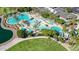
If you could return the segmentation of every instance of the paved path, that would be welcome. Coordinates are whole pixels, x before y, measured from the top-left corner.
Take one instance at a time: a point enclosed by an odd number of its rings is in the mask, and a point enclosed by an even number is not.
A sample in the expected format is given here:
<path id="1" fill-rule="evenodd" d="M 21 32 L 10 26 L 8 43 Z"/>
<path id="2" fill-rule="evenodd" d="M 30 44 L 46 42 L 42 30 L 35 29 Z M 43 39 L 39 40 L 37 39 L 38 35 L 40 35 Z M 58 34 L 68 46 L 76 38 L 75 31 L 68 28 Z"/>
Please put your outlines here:
<path id="1" fill-rule="evenodd" d="M 70 47 L 69 44 L 66 43 L 62 43 L 61 41 L 56 41 L 56 39 L 54 38 L 50 38 L 55 41 L 61 45 L 69 51 L 70 51 L 72 50 L 68 47 Z"/>
<path id="2" fill-rule="evenodd" d="M 2 46 L 0 46 L 0 50 L 2 51 L 6 50 L 16 44 L 22 41 L 31 39 L 42 38 L 49 38 L 45 36 L 39 36 L 37 37 L 33 37 L 22 39 L 24 38 L 16 38 L 14 39 L 10 42 Z"/>
<path id="3" fill-rule="evenodd" d="M 2 51 L 6 50 L 16 44 L 22 41 L 31 39 L 42 38 L 49 38 L 46 36 L 39 36 L 37 37 L 33 37 L 22 39 L 24 38 L 16 38 L 10 42 L 2 46 L 0 46 L 0 50 Z M 67 44 L 64 44 L 55 40 L 54 38 L 50 38 L 60 44 L 69 51 L 71 50 L 69 49 Z"/>
<path id="4" fill-rule="evenodd" d="M 77 19 L 79 19 L 79 14 L 71 13 L 77 16 Z"/>
<path id="5" fill-rule="evenodd" d="M 16 31 L 12 29 L 9 28 L 7 28 L 3 25 L 3 18 L 1 22 L 1 26 L 2 28 L 7 29 L 13 31 L 13 37 L 10 39 L 11 41 L 5 42 L 5 44 L 3 44 L 0 46 L 0 49 L 1 51 L 7 50 L 7 49 L 20 42 L 25 40 L 29 40 L 29 39 L 35 39 L 35 38 L 48 38 L 47 36 L 30 37 L 30 38 L 26 38 L 26 39 L 19 38 L 15 36 L 18 36 L 16 35 Z M 67 44 L 63 44 L 63 43 L 56 41 L 54 38 L 51 38 L 51 39 L 55 40 L 57 43 L 61 44 L 63 47 L 65 47 L 66 49 L 70 51 L 70 49 L 69 49 Z M 16 38 L 15 37 L 16 37 Z"/>

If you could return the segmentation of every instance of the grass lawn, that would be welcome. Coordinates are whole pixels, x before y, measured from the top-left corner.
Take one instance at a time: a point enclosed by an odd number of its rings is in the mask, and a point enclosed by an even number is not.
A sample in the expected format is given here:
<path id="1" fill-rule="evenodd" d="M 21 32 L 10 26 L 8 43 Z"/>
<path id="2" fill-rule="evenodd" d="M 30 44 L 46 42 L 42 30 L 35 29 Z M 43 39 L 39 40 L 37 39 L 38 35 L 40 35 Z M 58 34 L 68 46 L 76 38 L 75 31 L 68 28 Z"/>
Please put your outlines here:
<path id="1" fill-rule="evenodd" d="M 8 49 L 8 51 L 66 51 L 66 49 L 59 44 L 54 41 L 50 39 L 46 39 L 40 38 L 42 39 L 32 39 L 23 41 L 19 43 Z"/>
<path id="2" fill-rule="evenodd" d="M 78 39 L 76 44 L 71 46 L 70 49 L 73 51 L 79 51 L 79 41 Z"/>

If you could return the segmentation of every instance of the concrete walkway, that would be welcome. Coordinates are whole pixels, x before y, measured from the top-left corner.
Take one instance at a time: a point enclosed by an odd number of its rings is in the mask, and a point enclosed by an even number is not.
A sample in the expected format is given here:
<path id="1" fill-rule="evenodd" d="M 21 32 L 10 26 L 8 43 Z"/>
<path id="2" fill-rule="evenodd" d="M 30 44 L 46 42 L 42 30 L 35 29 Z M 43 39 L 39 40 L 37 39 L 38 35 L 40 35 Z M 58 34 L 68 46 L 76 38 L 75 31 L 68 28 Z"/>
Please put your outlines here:
<path id="1" fill-rule="evenodd" d="M 3 19 L 2 19 L 2 21 L 1 21 L 1 26 L 2 28 L 7 29 L 13 31 L 13 37 L 10 39 L 11 41 L 5 42 L 5 44 L 1 44 L 0 49 L 1 51 L 7 50 L 8 48 L 12 47 L 14 45 L 22 41 L 24 41 L 24 40 L 29 40 L 29 39 L 36 39 L 36 38 L 48 38 L 47 36 L 30 37 L 30 38 L 25 38 L 26 39 L 18 38 L 18 37 L 16 37 L 17 35 L 16 35 L 16 30 L 13 30 L 13 29 L 7 28 L 3 25 Z M 54 38 L 50 38 L 52 39 L 63 46 L 63 47 L 65 47 L 66 49 L 70 51 L 70 49 L 68 48 L 68 45 L 57 41 Z M 3 18 L 3 17 L 2 18 Z"/>
<path id="2" fill-rule="evenodd" d="M 50 38 L 61 45 L 66 49 L 69 51 L 70 51 L 72 50 L 68 47 L 70 47 L 69 44 L 65 43 L 63 43 L 60 41 L 56 41 L 56 39 L 54 38 Z"/>
<path id="3" fill-rule="evenodd" d="M 16 38 L 14 39 L 10 42 L 2 46 L 0 46 L 0 50 L 2 51 L 6 50 L 16 44 L 22 41 L 31 39 L 42 38 L 49 38 L 45 36 L 37 36 L 39 37 L 34 37 L 26 38 L 22 39 L 24 38 Z"/>
<path id="4" fill-rule="evenodd" d="M 0 46 L 0 50 L 3 51 L 7 50 L 8 49 L 18 43 L 22 41 L 31 39 L 44 38 L 49 38 L 46 36 L 40 36 L 36 37 L 32 37 L 23 39 L 24 38 L 16 38 L 10 42 L 2 46 Z M 56 41 L 54 38 L 50 38 L 55 41 L 59 44 L 61 45 L 69 51 L 71 50 L 69 49 L 67 44 L 61 43 L 60 41 Z"/>

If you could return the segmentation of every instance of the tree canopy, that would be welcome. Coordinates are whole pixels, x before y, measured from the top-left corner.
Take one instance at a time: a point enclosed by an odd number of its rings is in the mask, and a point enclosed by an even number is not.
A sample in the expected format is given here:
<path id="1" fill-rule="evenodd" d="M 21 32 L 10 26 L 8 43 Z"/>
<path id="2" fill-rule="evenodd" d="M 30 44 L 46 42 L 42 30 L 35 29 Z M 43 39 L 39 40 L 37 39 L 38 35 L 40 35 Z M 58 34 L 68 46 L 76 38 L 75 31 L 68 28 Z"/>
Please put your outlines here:
<path id="1" fill-rule="evenodd" d="M 22 12 L 28 12 L 32 11 L 32 8 L 30 7 L 21 7 L 17 9 L 17 11 Z"/>
<path id="2" fill-rule="evenodd" d="M 64 24 L 65 22 L 63 19 L 57 18 L 56 17 L 55 21 L 61 24 Z"/>
<path id="3" fill-rule="evenodd" d="M 26 32 L 22 30 L 18 30 L 17 32 L 17 36 L 21 38 L 26 38 L 27 37 L 27 33 Z"/>
<path id="4" fill-rule="evenodd" d="M 49 12 L 43 12 L 42 11 L 41 16 L 45 18 L 49 18 L 53 19 L 57 17 L 53 14 Z"/>

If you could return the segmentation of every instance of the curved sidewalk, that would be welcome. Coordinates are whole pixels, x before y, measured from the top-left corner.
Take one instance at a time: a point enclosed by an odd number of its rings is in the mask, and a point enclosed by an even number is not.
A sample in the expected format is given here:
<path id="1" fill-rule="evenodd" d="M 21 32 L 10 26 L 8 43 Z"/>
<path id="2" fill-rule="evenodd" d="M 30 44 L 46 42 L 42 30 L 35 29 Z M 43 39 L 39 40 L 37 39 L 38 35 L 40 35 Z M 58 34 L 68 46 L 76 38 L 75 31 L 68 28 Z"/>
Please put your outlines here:
<path id="1" fill-rule="evenodd" d="M 13 32 L 13 37 L 10 39 L 11 41 L 10 42 L 8 41 L 7 43 L 5 42 L 6 44 L 4 44 L 0 46 L 0 49 L 1 51 L 7 50 L 8 48 L 12 47 L 14 45 L 24 40 L 35 39 L 35 38 L 48 38 L 47 36 L 30 37 L 30 38 L 25 38 L 26 39 L 18 38 L 18 37 L 16 37 L 17 35 L 16 35 L 16 30 L 14 30 L 10 28 L 7 28 L 3 25 L 3 17 L 1 22 L 1 27 L 5 29 L 11 30 Z M 54 38 L 50 38 L 57 42 L 57 43 L 61 44 L 65 48 L 69 51 L 71 50 L 69 49 L 67 44 L 62 43 L 55 40 Z M 15 37 L 16 37 L 16 38 Z"/>
<path id="2" fill-rule="evenodd" d="M 34 37 L 26 38 L 22 39 L 24 38 L 16 38 L 7 44 L 0 47 L 0 50 L 3 51 L 4 51 L 16 44 L 22 41 L 31 39 L 42 38 L 49 38 L 46 36 L 37 36 L 39 37 Z M 60 44 L 69 51 L 70 51 L 70 48 L 69 50 L 68 45 L 57 41 L 53 38 L 50 38 L 55 41 L 59 44 Z"/>
<path id="3" fill-rule="evenodd" d="M 37 36 L 39 37 L 34 37 L 26 38 L 22 39 L 24 38 L 16 38 L 14 39 L 10 42 L 2 46 L 0 46 L 0 50 L 2 51 L 6 50 L 16 44 L 22 41 L 31 39 L 42 38 L 49 38 L 45 36 Z"/>

